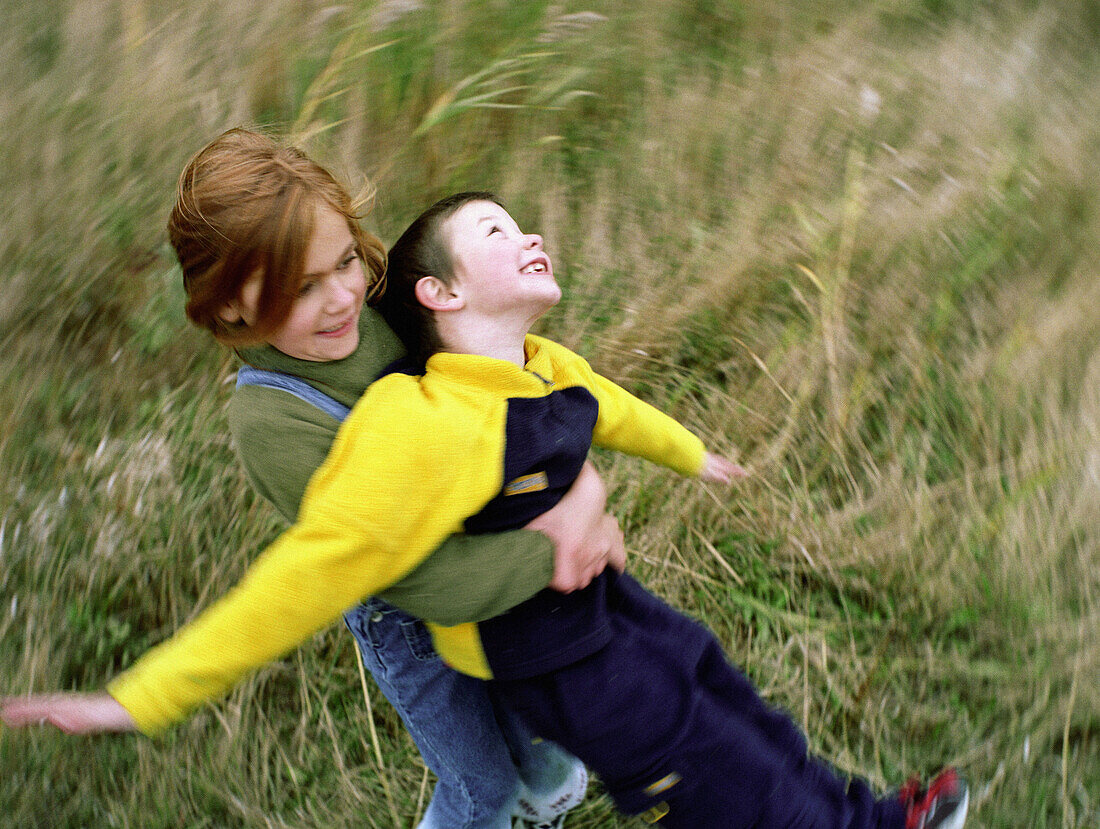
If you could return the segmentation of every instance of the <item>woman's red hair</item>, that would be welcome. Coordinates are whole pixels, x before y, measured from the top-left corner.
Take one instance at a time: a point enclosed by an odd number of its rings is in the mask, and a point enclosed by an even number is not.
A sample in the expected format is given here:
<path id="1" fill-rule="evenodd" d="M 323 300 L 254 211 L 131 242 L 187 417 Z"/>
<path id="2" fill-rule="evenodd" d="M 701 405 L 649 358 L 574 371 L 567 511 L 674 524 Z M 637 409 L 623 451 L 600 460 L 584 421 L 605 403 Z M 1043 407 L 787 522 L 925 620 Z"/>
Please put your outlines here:
<path id="1" fill-rule="evenodd" d="M 294 147 L 283 145 L 260 133 L 236 127 L 217 137 L 194 156 L 180 175 L 176 201 L 168 222 L 168 234 L 182 269 L 187 298 L 186 315 L 195 325 L 205 328 L 226 345 L 239 346 L 261 343 L 284 322 L 300 288 L 317 205 L 327 205 L 344 216 L 371 278 L 368 299 L 377 296 L 383 288 L 386 259 L 385 249 L 378 239 L 361 228 L 353 199 L 328 171 Z M 239 297 L 243 283 L 257 272 L 263 278 L 253 325 L 227 323 L 220 314 L 226 306 Z"/>

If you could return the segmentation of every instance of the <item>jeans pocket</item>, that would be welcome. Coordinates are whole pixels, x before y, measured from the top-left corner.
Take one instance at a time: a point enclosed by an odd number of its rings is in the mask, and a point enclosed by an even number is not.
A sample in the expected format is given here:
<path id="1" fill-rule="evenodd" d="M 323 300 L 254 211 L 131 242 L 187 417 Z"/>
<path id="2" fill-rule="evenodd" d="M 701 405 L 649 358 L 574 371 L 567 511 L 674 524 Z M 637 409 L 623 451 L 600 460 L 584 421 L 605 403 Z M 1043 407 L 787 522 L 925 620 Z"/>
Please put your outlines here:
<path id="1" fill-rule="evenodd" d="M 401 629 L 410 650 L 415 659 L 423 661 L 436 660 L 440 658 L 434 648 L 430 634 L 423 622 L 419 620 L 401 621 Z"/>
<path id="2" fill-rule="evenodd" d="M 378 646 L 377 637 L 372 636 L 370 621 L 372 608 L 364 602 L 346 611 L 343 615 L 345 624 L 364 652 L 376 649 Z"/>

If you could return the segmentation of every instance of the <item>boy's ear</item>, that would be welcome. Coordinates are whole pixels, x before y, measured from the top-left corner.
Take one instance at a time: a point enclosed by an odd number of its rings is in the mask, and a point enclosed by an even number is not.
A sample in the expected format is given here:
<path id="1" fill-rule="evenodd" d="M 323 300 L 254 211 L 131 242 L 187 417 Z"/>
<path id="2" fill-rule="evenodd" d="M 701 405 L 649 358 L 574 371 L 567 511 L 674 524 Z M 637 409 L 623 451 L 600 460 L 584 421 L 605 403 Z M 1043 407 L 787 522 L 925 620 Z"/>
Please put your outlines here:
<path id="1" fill-rule="evenodd" d="M 465 305 L 462 297 L 443 281 L 433 276 L 419 278 L 415 285 L 415 295 L 419 303 L 431 311 L 452 311 L 459 310 Z"/>

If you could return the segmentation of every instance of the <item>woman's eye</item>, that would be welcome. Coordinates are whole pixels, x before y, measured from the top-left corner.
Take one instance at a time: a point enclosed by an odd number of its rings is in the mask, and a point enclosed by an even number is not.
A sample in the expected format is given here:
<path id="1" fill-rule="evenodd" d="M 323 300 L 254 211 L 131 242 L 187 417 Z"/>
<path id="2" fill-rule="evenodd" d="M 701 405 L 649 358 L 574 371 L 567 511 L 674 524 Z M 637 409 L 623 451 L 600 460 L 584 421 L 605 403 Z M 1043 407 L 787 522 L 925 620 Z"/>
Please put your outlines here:
<path id="1" fill-rule="evenodd" d="M 300 287 L 298 293 L 298 297 L 304 297 L 313 291 L 317 285 L 316 281 L 312 280 L 303 283 Z"/>
<path id="2" fill-rule="evenodd" d="M 358 256 L 357 254 L 352 254 L 338 264 L 337 269 L 340 270 L 346 270 L 357 260 Z"/>

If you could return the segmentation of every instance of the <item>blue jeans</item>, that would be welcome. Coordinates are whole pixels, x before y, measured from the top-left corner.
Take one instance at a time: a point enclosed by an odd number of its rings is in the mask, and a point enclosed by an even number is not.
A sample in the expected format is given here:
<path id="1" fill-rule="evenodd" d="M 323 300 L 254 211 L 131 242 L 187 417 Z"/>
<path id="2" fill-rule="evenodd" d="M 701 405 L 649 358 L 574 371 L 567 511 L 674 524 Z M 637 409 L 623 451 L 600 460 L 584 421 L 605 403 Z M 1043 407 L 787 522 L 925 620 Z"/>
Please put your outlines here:
<path id="1" fill-rule="evenodd" d="M 536 741 L 515 716 L 493 706 L 484 683 L 448 668 L 433 649 L 430 636 L 422 622 L 379 599 L 373 597 L 344 614 L 345 622 L 358 644 L 366 665 L 383 693 L 401 717 L 425 761 L 438 779 L 431 802 L 419 826 L 423 829 L 510 829 L 513 814 L 545 821 L 581 802 L 587 777 L 582 763 L 550 742 Z"/>

